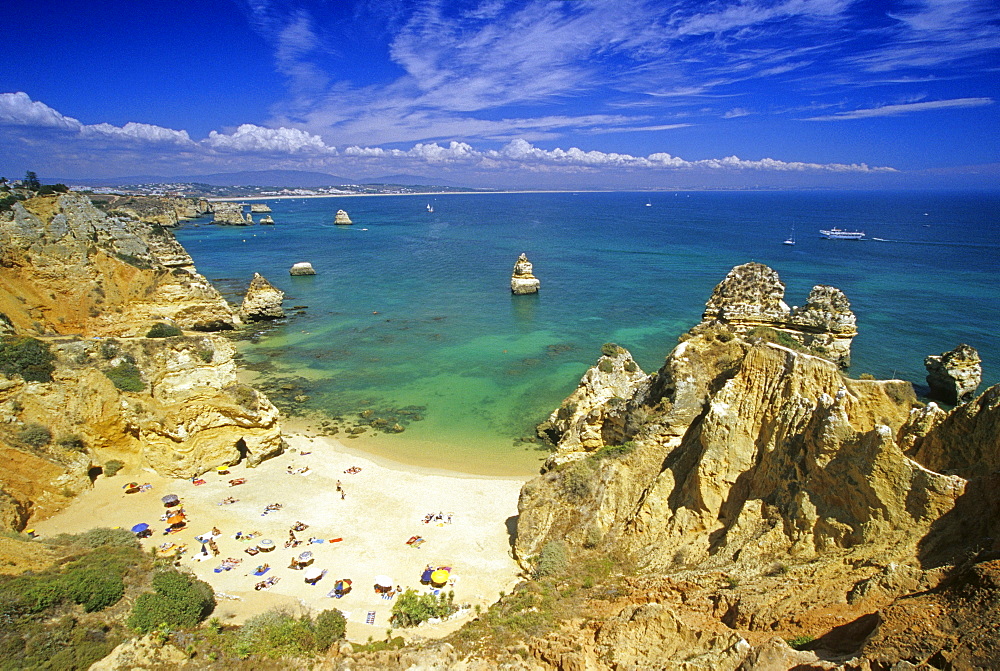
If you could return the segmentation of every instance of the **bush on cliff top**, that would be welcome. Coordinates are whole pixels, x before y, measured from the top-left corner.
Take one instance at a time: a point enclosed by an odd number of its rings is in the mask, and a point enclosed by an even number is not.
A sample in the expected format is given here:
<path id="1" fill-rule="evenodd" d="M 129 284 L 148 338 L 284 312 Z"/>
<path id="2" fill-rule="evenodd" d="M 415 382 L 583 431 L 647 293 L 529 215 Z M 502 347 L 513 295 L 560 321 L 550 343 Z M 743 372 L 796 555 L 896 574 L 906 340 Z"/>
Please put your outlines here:
<path id="1" fill-rule="evenodd" d="M 48 344 L 31 337 L 21 336 L 5 336 L 0 339 L 0 372 L 8 376 L 13 375 L 18 375 L 27 382 L 51 382 L 55 358 Z"/>
<path id="2" fill-rule="evenodd" d="M 182 335 L 183 331 L 179 328 L 173 325 L 165 323 L 155 323 L 149 330 L 146 335 L 147 338 L 163 338 Z"/>
<path id="3" fill-rule="evenodd" d="M 419 594 L 412 589 L 408 589 L 397 597 L 390 620 L 393 625 L 402 627 L 415 626 L 432 618 L 444 618 L 457 611 L 458 607 L 453 604 L 454 592 L 449 592 L 447 598 L 444 594 L 437 596 L 427 593 Z"/>
<path id="4" fill-rule="evenodd" d="M 215 606 L 214 592 L 211 586 L 192 576 L 170 569 L 154 575 L 152 582 L 153 592 L 142 593 L 136 600 L 132 612 L 127 621 L 128 626 L 140 633 L 147 633 L 160 628 L 191 627 L 195 626 L 211 613 Z"/>
<path id="5" fill-rule="evenodd" d="M 288 613 L 275 610 L 268 611 L 250 619 L 235 633 L 232 648 L 237 655 L 244 658 L 252 654 L 275 658 L 286 656 L 296 657 L 315 652 L 324 652 L 337 641 L 344 638 L 346 627 L 346 618 L 338 609 L 321 611 L 313 621 L 308 613 L 297 619 Z"/>

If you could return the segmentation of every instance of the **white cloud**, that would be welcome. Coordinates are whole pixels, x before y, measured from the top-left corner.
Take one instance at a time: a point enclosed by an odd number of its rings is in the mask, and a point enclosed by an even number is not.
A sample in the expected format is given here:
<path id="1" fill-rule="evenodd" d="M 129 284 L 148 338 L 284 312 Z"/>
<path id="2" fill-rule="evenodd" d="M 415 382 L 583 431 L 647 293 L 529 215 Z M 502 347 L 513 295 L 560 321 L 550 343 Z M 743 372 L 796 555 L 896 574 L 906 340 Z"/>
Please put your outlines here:
<path id="1" fill-rule="evenodd" d="M 477 167 L 481 169 L 517 169 L 542 170 L 579 169 L 683 170 L 704 169 L 719 171 L 746 171 L 866 173 L 895 172 L 891 167 L 871 167 L 866 164 L 823 164 L 803 162 L 787 162 L 774 159 L 746 160 L 733 156 L 723 158 L 690 161 L 665 153 L 654 153 L 644 157 L 621 153 L 582 150 L 576 147 L 545 150 L 522 139 L 515 139 L 498 150 L 477 150 L 465 143 L 452 142 L 446 147 L 433 143 L 416 145 L 410 150 L 352 146 L 344 150 L 343 156 L 370 159 L 405 160 L 426 164 L 451 163 Z"/>
<path id="2" fill-rule="evenodd" d="M 993 98 L 983 97 L 978 97 L 899 104 L 881 106 L 807 118 L 804 120 L 817 121 L 833 121 L 880 117 L 895 116 L 917 112 L 930 111 L 943 109 L 976 107 L 993 104 Z"/>
<path id="3" fill-rule="evenodd" d="M 33 101 L 25 92 L 0 93 L 0 124 L 6 125 L 27 126 L 43 128 L 51 128 L 75 131 L 79 130 L 84 126 L 78 120 L 65 116 L 41 102 Z"/>
<path id="4" fill-rule="evenodd" d="M 754 113 L 747 108 L 737 107 L 731 109 L 723 114 L 723 118 L 729 119 L 732 118 L 736 118 L 748 116 Z"/>
<path id="5" fill-rule="evenodd" d="M 81 126 L 80 133 L 82 137 L 97 137 L 114 138 L 154 143 L 164 143 L 180 145 L 192 145 L 193 143 L 186 130 L 180 131 L 143 123 L 129 122 L 120 128 L 107 123 Z"/>
<path id="6" fill-rule="evenodd" d="M 325 154 L 336 154 L 336 148 L 327 146 L 321 137 L 298 129 L 282 127 L 275 129 L 262 127 L 252 124 L 242 124 L 231 134 L 225 134 L 212 130 L 203 143 L 214 150 L 252 153 Z"/>

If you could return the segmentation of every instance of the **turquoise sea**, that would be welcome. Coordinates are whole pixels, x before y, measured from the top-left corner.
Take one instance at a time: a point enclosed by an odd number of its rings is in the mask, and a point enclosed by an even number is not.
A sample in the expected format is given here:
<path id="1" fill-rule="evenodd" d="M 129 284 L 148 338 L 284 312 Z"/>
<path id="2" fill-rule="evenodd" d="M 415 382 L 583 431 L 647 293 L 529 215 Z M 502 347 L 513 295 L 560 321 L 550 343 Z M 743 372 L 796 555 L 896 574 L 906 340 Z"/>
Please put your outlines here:
<path id="1" fill-rule="evenodd" d="M 197 266 L 231 301 L 238 302 L 255 271 L 286 292 L 287 320 L 256 330 L 259 336 L 241 346 L 248 364 L 286 396 L 309 396 L 294 407 L 332 417 L 391 414 L 405 425 L 404 433 L 366 435 L 348 444 L 406 462 L 481 474 L 526 475 L 534 472 L 544 455 L 535 445 L 518 442 L 571 391 L 606 341 L 626 346 L 647 373 L 658 368 L 681 334 L 698 322 L 706 299 L 732 266 L 753 260 L 772 266 L 787 285 L 786 303 L 803 304 L 813 284 L 830 284 L 845 291 L 859 320 L 850 375 L 866 373 L 924 384 L 924 356 L 948 351 L 964 341 L 978 349 L 984 361 L 984 388 L 1000 381 L 1000 193 L 942 192 L 717 192 L 599 193 L 587 192 L 355 197 L 271 200 L 275 226 L 226 227 L 191 221 L 175 232 Z M 511 296 L 508 278 L 519 253 L 526 252 L 542 285 L 538 296 Z M 817 230 L 834 226 L 866 231 L 866 241 L 821 240 Z M 318 275 L 290 278 L 288 268 L 298 261 L 311 261 Z M 355 225 L 337 228 L 331 224 L 336 210 L 345 208 Z M 794 231 L 795 247 L 781 244 Z"/>

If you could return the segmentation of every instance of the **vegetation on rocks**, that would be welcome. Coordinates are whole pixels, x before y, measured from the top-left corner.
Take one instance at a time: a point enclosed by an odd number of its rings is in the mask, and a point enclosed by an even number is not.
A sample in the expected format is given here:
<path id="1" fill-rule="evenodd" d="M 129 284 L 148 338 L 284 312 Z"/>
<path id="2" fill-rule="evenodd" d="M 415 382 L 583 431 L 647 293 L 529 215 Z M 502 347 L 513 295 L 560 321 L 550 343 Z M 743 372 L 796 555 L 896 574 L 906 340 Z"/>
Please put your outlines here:
<path id="1" fill-rule="evenodd" d="M 55 356 L 52 352 L 48 344 L 34 338 L 21 336 L 5 336 L 0 339 L 0 372 L 8 376 L 13 375 L 18 375 L 27 382 L 51 382 L 54 369 Z"/>
<path id="2" fill-rule="evenodd" d="M 190 575 L 168 568 L 156 574 L 152 580 L 153 592 L 146 592 L 137 598 L 131 614 L 127 621 L 129 627 L 141 633 L 146 633 L 158 629 L 195 626 L 209 615 L 215 607 L 214 593 L 211 586 Z"/>
<path id="3" fill-rule="evenodd" d="M 163 338 L 183 335 L 182 329 L 170 324 L 159 322 L 153 325 L 146 334 L 146 338 Z"/>
<path id="4" fill-rule="evenodd" d="M 241 658 L 246 658 L 252 655 L 274 659 L 284 657 L 297 657 L 324 652 L 338 641 L 343 639 L 346 627 L 346 618 L 338 609 L 321 611 L 314 620 L 308 613 L 298 618 L 283 611 L 271 610 L 249 619 L 231 638 L 231 650 Z"/>
<path id="5" fill-rule="evenodd" d="M 145 384 L 142 379 L 141 372 L 135 364 L 128 361 L 123 361 L 117 365 L 104 371 L 104 373 L 118 389 L 123 391 L 138 392 L 145 389 Z"/>
<path id="6" fill-rule="evenodd" d="M 392 610 L 390 621 L 394 626 L 403 627 L 415 626 L 432 618 L 444 618 L 457 611 L 458 607 L 454 603 L 454 592 L 449 592 L 447 596 L 443 594 L 437 596 L 426 593 L 421 594 L 411 589 L 407 589 L 397 597 Z"/>

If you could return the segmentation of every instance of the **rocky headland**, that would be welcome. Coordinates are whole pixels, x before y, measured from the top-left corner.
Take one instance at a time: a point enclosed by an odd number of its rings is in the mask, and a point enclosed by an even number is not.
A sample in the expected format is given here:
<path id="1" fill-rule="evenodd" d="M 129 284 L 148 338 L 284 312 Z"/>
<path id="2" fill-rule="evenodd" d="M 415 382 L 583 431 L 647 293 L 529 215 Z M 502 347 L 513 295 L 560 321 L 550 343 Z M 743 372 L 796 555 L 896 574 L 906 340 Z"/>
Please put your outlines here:
<path id="1" fill-rule="evenodd" d="M 189 256 L 168 230 L 120 214 L 110 215 L 94 207 L 85 196 L 70 193 L 26 200 L 0 219 L 0 322 L 5 325 L 0 357 L 0 451 L 7 466 L 0 475 L 4 527 L 20 531 L 29 520 L 49 516 L 111 464 L 149 467 L 164 475 L 187 478 L 222 464 L 256 463 L 283 449 L 278 411 L 264 395 L 238 381 L 233 342 L 217 333 L 237 327 L 242 322 L 218 292 L 195 269 Z"/>
<path id="2" fill-rule="evenodd" d="M 135 219 L 146 223 L 175 228 L 182 220 L 201 218 L 212 212 L 212 207 L 208 200 L 197 198 L 164 197 L 129 195 L 90 195 L 93 204 L 106 213 Z"/>

